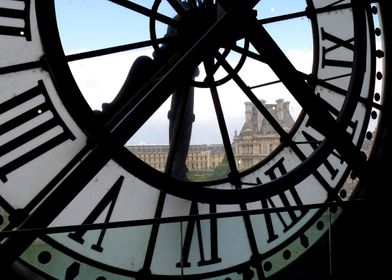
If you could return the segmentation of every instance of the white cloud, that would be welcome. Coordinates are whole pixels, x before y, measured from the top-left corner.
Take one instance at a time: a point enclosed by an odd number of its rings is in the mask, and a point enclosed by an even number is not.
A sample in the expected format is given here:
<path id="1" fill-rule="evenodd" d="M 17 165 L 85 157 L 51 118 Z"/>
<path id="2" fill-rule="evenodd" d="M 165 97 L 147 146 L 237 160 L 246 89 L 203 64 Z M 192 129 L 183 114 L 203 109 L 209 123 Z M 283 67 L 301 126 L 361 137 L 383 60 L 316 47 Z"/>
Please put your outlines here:
<path id="1" fill-rule="evenodd" d="M 145 49 L 140 51 L 126 52 L 78 61 L 70 64 L 71 69 L 81 90 L 92 109 L 100 109 L 103 102 L 109 102 L 115 97 L 122 85 L 134 60 L 141 55 L 151 56 L 151 49 Z M 193 127 L 192 143 L 217 143 L 222 142 L 216 119 L 216 115 L 209 90 L 195 88 L 195 105 L 194 112 L 196 117 Z M 248 99 L 233 81 L 218 87 L 219 94 L 230 136 L 234 135 L 235 130 L 240 130 L 244 120 L 244 103 Z M 168 126 L 167 113 L 170 107 L 170 99 L 162 108 L 153 115 L 145 126 L 132 138 L 132 143 L 168 143 Z M 248 60 L 239 73 L 247 85 L 254 86 L 272 81 L 278 80 L 267 65 L 253 60 Z M 291 108 L 295 116 L 299 114 L 300 108 L 282 84 L 276 84 L 253 90 L 257 97 L 265 100 L 269 103 L 274 103 L 276 99 L 282 98 L 291 102 Z M 311 65 L 312 52 L 293 49 L 286 53 L 300 71 L 309 72 Z"/>
<path id="2" fill-rule="evenodd" d="M 135 59 L 140 56 L 143 55 L 151 56 L 151 51 L 147 50 L 141 50 L 139 51 L 125 52 L 77 61 L 70 63 L 70 68 L 81 91 L 92 109 L 101 109 L 102 103 L 109 102 L 114 98 L 120 89 Z M 83 50 L 75 52 L 83 52 Z"/>

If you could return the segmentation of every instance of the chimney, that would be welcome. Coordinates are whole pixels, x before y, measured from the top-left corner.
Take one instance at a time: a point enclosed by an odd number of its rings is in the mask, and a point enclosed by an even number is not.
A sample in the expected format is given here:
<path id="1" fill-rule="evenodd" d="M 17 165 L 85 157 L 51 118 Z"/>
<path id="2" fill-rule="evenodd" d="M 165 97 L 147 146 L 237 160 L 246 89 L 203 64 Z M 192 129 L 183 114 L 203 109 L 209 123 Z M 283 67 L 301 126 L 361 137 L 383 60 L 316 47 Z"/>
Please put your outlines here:
<path id="1" fill-rule="evenodd" d="M 263 125 L 264 119 L 264 115 L 262 114 L 258 111 L 257 116 L 257 130 L 260 131 L 261 131 L 261 129 Z M 262 99 L 263 100 L 260 100 L 263 105 L 265 106 L 266 104 L 266 100 Z"/>
<path id="2" fill-rule="evenodd" d="M 279 120 L 283 120 L 284 116 L 283 105 L 284 107 L 284 100 L 280 98 L 276 100 L 276 114 Z"/>
<path id="3" fill-rule="evenodd" d="M 251 102 L 245 102 L 245 123 L 251 122 L 253 111 L 253 106 Z"/>

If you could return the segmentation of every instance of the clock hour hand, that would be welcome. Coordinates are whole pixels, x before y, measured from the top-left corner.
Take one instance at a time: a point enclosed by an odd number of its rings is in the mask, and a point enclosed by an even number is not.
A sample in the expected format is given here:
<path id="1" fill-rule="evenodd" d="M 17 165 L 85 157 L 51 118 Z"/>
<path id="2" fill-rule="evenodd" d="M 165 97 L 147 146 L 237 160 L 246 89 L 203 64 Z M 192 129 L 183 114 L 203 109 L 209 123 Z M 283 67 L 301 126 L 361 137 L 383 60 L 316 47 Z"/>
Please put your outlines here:
<path id="1" fill-rule="evenodd" d="M 157 65 L 150 57 L 146 56 L 139 56 L 134 62 L 130 70 L 124 83 L 119 92 L 116 96 L 111 103 L 106 103 L 102 104 L 102 111 L 95 111 L 97 116 L 100 120 L 104 121 L 111 118 L 121 107 L 123 103 L 127 101 L 131 97 L 142 88 L 142 87 L 152 76 Z"/>
<path id="2" fill-rule="evenodd" d="M 109 103 L 102 104 L 102 111 L 95 111 L 96 114 L 101 121 L 109 121 L 117 112 L 121 110 L 122 106 L 128 102 L 147 84 L 152 84 L 152 80 L 154 76 L 162 66 L 166 64 L 170 58 L 170 57 L 174 55 L 176 50 L 176 44 L 175 40 L 169 41 L 165 43 L 153 53 L 154 60 L 148 56 L 140 56 L 134 61 L 122 87 L 114 99 Z M 163 39 L 174 39 L 177 34 L 176 28 L 171 26 L 177 24 L 180 16 L 178 15 L 169 21 L 172 25 L 169 24 L 167 31 Z M 173 6 L 182 13 L 184 12 L 185 2 L 182 3 L 174 2 Z M 131 6 L 136 5 L 135 7 L 143 10 L 144 9 L 136 4 L 130 4 Z M 112 1 L 118 4 L 120 2 Z"/>
<path id="3" fill-rule="evenodd" d="M 164 56 L 159 53 L 155 60 L 158 66 L 155 73 L 141 89 L 127 99 L 126 102 L 120 102 L 120 107 L 110 119 L 106 120 L 106 126 L 114 137 L 118 143 L 126 143 L 139 129 L 148 119 L 167 99 L 177 88 L 179 81 L 188 79 L 207 54 L 213 53 L 218 49 L 233 40 L 237 40 L 241 33 L 243 22 L 248 22 L 248 17 L 253 15 L 252 10 L 247 8 L 235 9 L 229 7 L 217 14 L 214 9 L 215 14 L 210 11 L 207 22 L 204 22 L 204 17 L 198 14 L 190 14 L 190 18 L 180 19 L 180 26 L 185 25 L 179 31 L 177 38 L 168 46 L 172 48 L 169 52 L 164 51 Z M 195 16 L 198 22 L 202 22 L 204 26 L 195 25 L 193 21 Z M 239 28 L 237 24 L 239 20 L 241 23 Z M 233 32 L 226 32 L 230 30 Z"/>
<path id="4" fill-rule="evenodd" d="M 165 172 L 175 178 L 184 181 L 186 181 L 187 168 L 186 163 L 191 137 L 192 129 L 192 125 L 195 119 L 195 116 L 193 112 L 194 98 L 194 89 L 191 83 L 192 79 L 188 79 L 175 90 L 172 96 L 170 112 L 168 113 L 169 123 L 169 137 L 170 147 Z"/>
<path id="5" fill-rule="evenodd" d="M 321 101 L 312 88 L 305 80 L 302 73 L 297 70 L 268 33 L 263 26 L 258 25 L 255 21 L 249 31 L 249 40 L 258 52 L 263 55 L 265 61 L 270 67 L 289 91 L 302 107 L 305 112 L 309 115 L 312 126 L 325 136 L 351 165 L 354 168 L 362 168 L 364 163 L 363 153 L 354 145 L 344 125 L 336 120 L 329 112 L 325 104 Z"/>

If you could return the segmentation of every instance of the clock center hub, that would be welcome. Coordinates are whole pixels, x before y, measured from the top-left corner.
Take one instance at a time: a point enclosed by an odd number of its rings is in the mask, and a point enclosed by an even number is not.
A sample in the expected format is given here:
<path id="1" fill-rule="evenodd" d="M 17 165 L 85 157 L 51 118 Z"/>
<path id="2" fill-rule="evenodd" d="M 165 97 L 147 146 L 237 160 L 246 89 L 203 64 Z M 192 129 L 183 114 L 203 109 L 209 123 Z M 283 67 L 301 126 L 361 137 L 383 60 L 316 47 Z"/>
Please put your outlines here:
<path id="1" fill-rule="evenodd" d="M 156 53 L 162 58 L 169 59 L 171 55 L 182 49 L 188 49 L 202 42 L 199 54 L 200 62 L 206 53 L 213 53 L 222 48 L 230 48 L 236 45 L 238 41 L 245 38 L 248 28 L 249 19 L 256 16 L 256 12 L 250 9 L 243 8 L 238 12 L 235 8 L 231 8 L 226 11 L 217 4 L 198 7 L 190 7 L 183 3 L 184 10 L 181 14 L 177 14 L 174 18 L 177 22 L 176 26 L 169 26 L 166 33 L 165 37 L 169 38 L 170 42 L 166 43 L 161 48 L 156 49 Z"/>

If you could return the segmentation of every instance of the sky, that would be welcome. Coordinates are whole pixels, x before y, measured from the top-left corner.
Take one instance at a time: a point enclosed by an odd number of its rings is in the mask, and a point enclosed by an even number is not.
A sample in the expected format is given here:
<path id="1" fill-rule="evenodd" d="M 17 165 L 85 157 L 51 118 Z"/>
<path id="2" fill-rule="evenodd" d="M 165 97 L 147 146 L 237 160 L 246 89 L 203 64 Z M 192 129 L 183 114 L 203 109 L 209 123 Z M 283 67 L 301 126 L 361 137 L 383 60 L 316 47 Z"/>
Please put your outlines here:
<path id="1" fill-rule="evenodd" d="M 62 42 L 66 55 L 135 42 L 149 39 L 149 18 L 124 8 L 105 0 L 88 1 L 84 0 L 56 0 L 57 19 Z M 109 102 L 114 98 L 122 85 L 134 60 L 141 55 L 152 55 L 152 48 L 146 48 L 130 51 L 71 62 L 70 67 L 77 83 L 87 101 L 93 110 L 100 109 L 102 103 Z M 309 73 L 312 65 L 312 37 L 310 23 L 306 17 L 279 23 L 264 25 L 267 30 L 297 68 L 305 73 Z M 192 133 L 192 144 L 198 144 L 222 143 L 210 95 L 208 91 L 196 87 L 194 112 L 196 116 Z M 235 131 L 239 131 L 244 123 L 244 102 L 248 100 L 238 89 L 234 83 L 228 82 L 218 88 L 230 137 L 234 136 Z M 164 144 L 168 142 L 168 122 L 167 115 L 170 105 L 169 99 L 133 137 L 129 143 Z M 303 10 L 305 6 L 304 0 L 263 0 L 261 5 L 257 6 L 259 18 L 266 18 Z M 267 66 L 253 60 L 247 60 L 240 73 L 249 86 L 275 81 L 277 78 Z M 300 107 L 280 83 L 254 90 L 258 98 L 263 99 L 270 103 L 275 103 L 275 99 L 282 98 L 291 102 L 290 109 L 294 117 L 300 113 Z M 162 5 L 157 9 L 162 13 L 174 18 L 175 12 L 165 5 L 166 1 L 162 1 Z M 166 33 L 167 25 L 156 23 L 158 37 Z M 237 65 L 239 56 L 231 52 L 227 59 L 233 66 Z M 153 0 L 140 0 L 135 2 L 146 7 L 152 6 Z M 302 32 L 295 32 L 297 26 Z M 289 27 L 291 32 L 286 32 Z M 222 72 L 222 77 L 226 75 Z"/>

